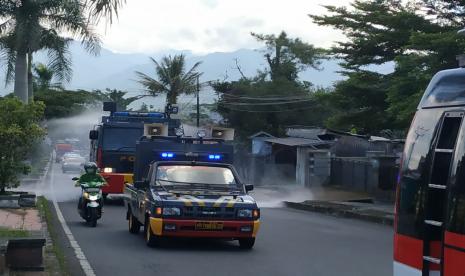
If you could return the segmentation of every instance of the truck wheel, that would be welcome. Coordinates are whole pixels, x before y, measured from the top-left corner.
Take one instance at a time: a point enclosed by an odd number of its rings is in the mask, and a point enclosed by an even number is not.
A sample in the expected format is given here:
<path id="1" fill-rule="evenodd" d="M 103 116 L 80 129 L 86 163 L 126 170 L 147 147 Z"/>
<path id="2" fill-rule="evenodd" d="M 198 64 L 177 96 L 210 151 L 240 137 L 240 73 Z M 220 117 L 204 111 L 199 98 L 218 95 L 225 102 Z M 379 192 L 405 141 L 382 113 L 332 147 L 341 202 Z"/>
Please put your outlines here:
<path id="1" fill-rule="evenodd" d="M 128 224 L 129 228 L 129 232 L 133 234 L 135 234 L 139 233 L 140 229 L 140 224 L 131 212 L 129 212 Z"/>
<path id="2" fill-rule="evenodd" d="M 151 228 L 150 223 L 147 219 L 144 227 L 145 233 L 145 239 L 147 246 L 151 247 L 155 247 L 159 245 L 159 238 L 154 235 Z"/>
<path id="3" fill-rule="evenodd" d="M 239 239 L 239 244 L 242 249 L 252 249 L 254 245 L 255 241 L 255 238 L 243 238 Z"/>
<path id="4" fill-rule="evenodd" d="M 104 203 L 107 203 L 107 199 L 108 195 L 107 193 L 102 193 L 102 198 L 103 196 Z"/>

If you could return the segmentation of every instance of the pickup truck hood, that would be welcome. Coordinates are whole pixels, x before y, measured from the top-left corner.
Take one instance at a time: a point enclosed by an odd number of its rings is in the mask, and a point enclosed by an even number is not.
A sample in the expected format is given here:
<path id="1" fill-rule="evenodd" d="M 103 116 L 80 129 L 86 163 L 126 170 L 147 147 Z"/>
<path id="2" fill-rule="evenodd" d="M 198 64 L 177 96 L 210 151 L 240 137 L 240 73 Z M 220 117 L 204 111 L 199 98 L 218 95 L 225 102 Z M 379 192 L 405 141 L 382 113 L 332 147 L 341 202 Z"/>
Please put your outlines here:
<path id="1" fill-rule="evenodd" d="M 256 203 L 254 199 L 250 196 L 246 194 L 242 195 L 232 196 L 234 195 L 209 195 L 179 194 L 160 192 L 162 193 L 155 193 L 156 196 L 162 201 L 165 206 L 191 206 L 214 207 L 245 207 L 256 208 Z"/>

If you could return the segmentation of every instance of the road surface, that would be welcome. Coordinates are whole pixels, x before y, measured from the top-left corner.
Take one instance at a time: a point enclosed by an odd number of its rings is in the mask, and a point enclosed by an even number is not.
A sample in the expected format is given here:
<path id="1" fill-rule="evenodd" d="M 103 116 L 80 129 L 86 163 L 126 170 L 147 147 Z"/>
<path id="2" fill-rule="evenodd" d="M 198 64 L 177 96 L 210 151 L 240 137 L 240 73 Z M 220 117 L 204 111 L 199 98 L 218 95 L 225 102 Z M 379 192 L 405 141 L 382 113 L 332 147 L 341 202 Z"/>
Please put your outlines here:
<path id="1" fill-rule="evenodd" d="M 262 208 L 262 224 L 254 249 L 250 251 L 239 250 L 237 242 L 222 241 L 178 240 L 168 242 L 161 248 L 147 248 L 141 232 L 138 236 L 128 233 L 124 207 L 120 204 L 106 204 L 103 216 L 96 228 L 89 228 L 78 215 L 76 207 L 79 190 L 73 186 L 72 174 L 63 174 L 56 164 L 49 174 L 54 179 L 46 183 L 43 188 L 49 198 L 55 195 L 67 224 L 87 258 L 96 275 L 211 275 L 329 275 L 358 275 L 392 275 L 392 229 L 386 226 L 353 220 L 339 218 L 285 208 Z M 74 274 L 79 275 L 82 270 L 72 269 Z"/>

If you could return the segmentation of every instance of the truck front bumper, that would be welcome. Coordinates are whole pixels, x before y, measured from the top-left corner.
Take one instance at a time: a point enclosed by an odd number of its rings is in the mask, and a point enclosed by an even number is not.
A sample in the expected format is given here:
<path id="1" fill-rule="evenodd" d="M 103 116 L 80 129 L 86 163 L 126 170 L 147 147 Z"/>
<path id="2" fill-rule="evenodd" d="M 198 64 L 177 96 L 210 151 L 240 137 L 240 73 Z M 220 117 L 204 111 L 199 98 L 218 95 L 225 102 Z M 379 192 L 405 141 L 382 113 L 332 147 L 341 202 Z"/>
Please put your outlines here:
<path id="1" fill-rule="evenodd" d="M 150 218 L 150 225 L 153 232 L 156 236 L 177 237 L 188 237 L 211 238 L 230 238 L 234 239 L 239 238 L 248 238 L 255 237 L 260 227 L 260 220 L 250 221 L 224 221 L 220 220 L 216 221 L 192 220 L 174 219 Z M 212 223 L 222 223 L 222 230 L 199 230 L 195 228 L 198 222 L 205 223 L 203 222 Z"/>

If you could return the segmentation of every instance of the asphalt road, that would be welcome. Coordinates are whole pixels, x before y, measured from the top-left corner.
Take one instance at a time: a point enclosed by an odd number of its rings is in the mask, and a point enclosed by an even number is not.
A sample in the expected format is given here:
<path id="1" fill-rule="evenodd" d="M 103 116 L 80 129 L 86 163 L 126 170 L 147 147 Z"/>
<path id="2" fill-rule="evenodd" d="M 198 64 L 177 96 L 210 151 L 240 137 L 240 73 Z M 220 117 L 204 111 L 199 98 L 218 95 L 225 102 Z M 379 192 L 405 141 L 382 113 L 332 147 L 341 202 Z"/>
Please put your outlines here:
<path id="1" fill-rule="evenodd" d="M 237 242 L 200 240 L 170 240 L 161 248 L 149 248 L 145 245 L 142 234 L 136 235 L 128 233 L 124 207 L 115 203 L 105 205 L 105 213 L 96 228 L 89 228 L 77 214 L 76 204 L 80 189 L 73 187 L 72 174 L 63 174 L 55 164 L 50 196 L 54 194 L 59 202 L 59 206 L 69 227 L 97 275 L 223 275 L 347 275 L 392 275 L 392 229 L 385 226 L 348 219 L 344 219 L 285 208 L 262 208 L 262 224 L 254 249 L 250 251 L 239 250 Z M 79 269 L 71 271 L 78 275 Z"/>

